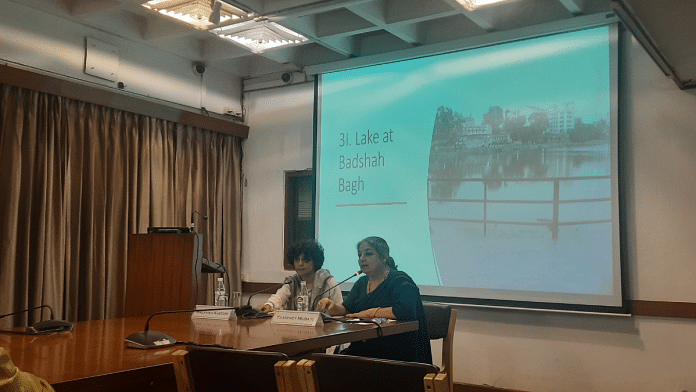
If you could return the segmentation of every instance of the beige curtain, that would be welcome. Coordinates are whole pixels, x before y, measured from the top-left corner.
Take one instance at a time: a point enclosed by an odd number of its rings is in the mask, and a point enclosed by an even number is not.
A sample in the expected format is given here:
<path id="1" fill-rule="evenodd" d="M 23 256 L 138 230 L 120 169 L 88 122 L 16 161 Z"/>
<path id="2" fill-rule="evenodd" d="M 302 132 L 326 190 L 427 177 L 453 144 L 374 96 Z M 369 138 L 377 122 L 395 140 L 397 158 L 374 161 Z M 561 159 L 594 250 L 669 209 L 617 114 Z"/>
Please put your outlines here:
<path id="1" fill-rule="evenodd" d="M 196 214 L 196 231 L 204 235 L 203 256 L 228 268 L 232 289 L 240 290 L 241 222 L 241 138 L 16 87 L 1 85 L 0 114 L 0 315 L 46 304 L 54 310 L 56 318 L 74 321 L 118 317 L 124 309 L 125 297 L 128 235 L 132 233 L 146 233 L 148 226 L 189 226 L 193 210 L 210 217 L 207 221 Z M 25 325 L 39 320 L 37 311 L 0 320 L 0 327 Z"/>

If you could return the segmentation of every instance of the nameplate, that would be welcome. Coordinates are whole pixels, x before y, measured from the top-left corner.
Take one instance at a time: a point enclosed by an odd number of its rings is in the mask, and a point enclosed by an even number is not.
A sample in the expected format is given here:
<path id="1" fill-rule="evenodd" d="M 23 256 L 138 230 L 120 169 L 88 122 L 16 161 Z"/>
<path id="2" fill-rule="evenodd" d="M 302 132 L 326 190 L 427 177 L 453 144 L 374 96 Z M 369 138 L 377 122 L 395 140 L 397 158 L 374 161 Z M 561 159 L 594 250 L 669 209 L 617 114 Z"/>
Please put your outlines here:
<path id="1" fill-rule="evenodd" d="M 216 335 L 235 334 L 235 329 L 239 325 L 235 322 L 231 322 L 231 320 L 221 320 L 201 318 L 191 318 L 192 329 L 197 333 L 204 333 L 209 334 Z"/>
<path id="2" fill-rule="evenodd" d="M 194 319 L 199 318 L 206 319 L 229 320 L 237 320 L 237 316 L 234 308 L 205 305 L 196 305 L 196 310 L 198 311 L 192 313 L 191 318 Z"/>
<path id="3" fill-rule="evenodd" d="M 303 326 L 323 326 L 324 324 L 319 312 L 284 310 L 276 310 L 270 323 Z"/>

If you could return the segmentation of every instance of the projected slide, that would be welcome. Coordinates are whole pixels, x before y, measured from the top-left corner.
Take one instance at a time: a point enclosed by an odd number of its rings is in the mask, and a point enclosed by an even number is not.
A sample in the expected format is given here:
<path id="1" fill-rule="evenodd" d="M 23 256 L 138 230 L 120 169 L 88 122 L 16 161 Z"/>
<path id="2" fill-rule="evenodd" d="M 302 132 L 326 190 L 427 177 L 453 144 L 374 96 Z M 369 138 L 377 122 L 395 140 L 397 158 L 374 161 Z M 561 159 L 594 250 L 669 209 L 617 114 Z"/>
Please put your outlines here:
<path id="1" fill-rule="evenodd" d="M 317 140 L 317 237 L 326 249 L 326 265 L 339 280 L 357 270 L 356 242 L 365 237 L 374 235 L 386 238 L 397 265 L 420 285 L 422 293 L 464 302 L 475 299 L 619 307 L 621 303 L 616 146 L 616 45 L 613 25 L 498 45 L 321 75 L 318 85 Z"/>

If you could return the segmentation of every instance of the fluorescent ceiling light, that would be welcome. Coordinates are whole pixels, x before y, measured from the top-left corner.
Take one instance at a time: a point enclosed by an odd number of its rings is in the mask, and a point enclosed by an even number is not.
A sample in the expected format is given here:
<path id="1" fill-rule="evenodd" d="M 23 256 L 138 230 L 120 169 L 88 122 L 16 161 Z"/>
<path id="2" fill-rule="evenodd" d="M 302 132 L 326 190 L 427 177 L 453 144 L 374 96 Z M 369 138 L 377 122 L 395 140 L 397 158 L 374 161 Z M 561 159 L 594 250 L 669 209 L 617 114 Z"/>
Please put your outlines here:
<path id="1" fill-rule="evenodd" d="M 302 43 L 309 40 L 304 36 L 268 20 L 253 13 L 248 13 L 221 0 L 151 0 L 141 4 L 142 6 L 188 24 L 200 30 L 207 30 L 221 37 L 246 47 L 256 54 L 269 49 Z"/>
<path id="2" fill-rule="evenodd" d="M 183 22 L 201 30 L 206 30 L 219 24 L 223 24 L 229 21 L 245 19 L 256 16 L 255 14 L 249 14 L 224 2 L 213 0 L 151 0 L 142 4 L 143 7 L 147 8 Z M 215 7 L 216 14 L 212 18 L 215 23 L 210 21 Z M 217 18 L 217 9 L 219 9 L 219 21 Z"/>
<path id="3" fill-rule="evenodd" d="M 308 40 L 306 37 L 282 26 L 276 23 L 265 20 L 256 21 L 253 20 L 225 26 L 210 30 L 221 37 L 235 42 L 248 48 L 255 53 L 259 53 L 269 49 L 285 46 L 299 44 Z"/>
<path id="4" fill-rule="evenodd" d="M 479 7 L 499 2 L 506 1 L 508 0 L 455 0 L 461 5 L 468 10 L 472 11 Z"/>

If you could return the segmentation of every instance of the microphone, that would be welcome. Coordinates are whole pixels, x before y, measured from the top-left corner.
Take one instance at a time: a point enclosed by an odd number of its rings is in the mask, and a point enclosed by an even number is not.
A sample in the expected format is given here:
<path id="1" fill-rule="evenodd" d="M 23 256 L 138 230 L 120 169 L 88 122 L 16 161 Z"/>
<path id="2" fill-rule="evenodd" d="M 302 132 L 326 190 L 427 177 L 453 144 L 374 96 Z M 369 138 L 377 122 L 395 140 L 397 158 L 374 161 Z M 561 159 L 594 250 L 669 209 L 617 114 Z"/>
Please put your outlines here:
<path id="1" fill-rule="evenodd" d="M 160 348 L 171 346 L 177 343 L 176 339 L 164 333 L 156 331 L 149 331 L 149 322 L 154 316 L 162 314 L 185 313 L 191 313 L 203 311 L 208 311 L 211 309 L 194 309 L 192 310 L 182 310 L 162 311 L 156 312 L 149 316 L 147 320 L 143 331 L 130 335 L 125 338 L 125 345 L 129 348 L 143 349 Z M 217 308 L 214 310 L 236 310 L 239 308 L 233 307 L 227 307 L 223 308 Z"/>
<path id="2" fill-rule="evenodd" d="M 351 279 L 356 276 L 358 276 L 362 273 L 361 269 L 354 274 L 333 286 L 323 291 L 316 295 L 314 300 L 310 309 L 315 309 L 317 303 L 321 296 L 322 295 L 340 285 Z"/>
<path id="3" fill-rule="evenodd" d="M 50 319 L 37 322 L 25 328 L 25 331 L 11 330 L 0 330 L 0 333 L 8 333 L 30 335 L 43 335 L 55 333 L 68 332 L 72 331 L 74 326 L 71 322 L 63 320 L 55 320 L 53 310 L 49 305 L 42 305 L 24 310 L 3 315 L 0 315 L 0 319 L 10 316 L 43 308 L 48 308 L 50 312 Z"/>
<path id="4" fill-rule="evenodd" d="M 194 220 L 195 214 L 197 214 L 204 218 L 206 220 L 208 220 L 208 216 L 207 215 L 203 215 L 197 211 L 192 211 L 191 218 L 191 227 L 190 225 L 191 232 L 195 232 L 194 229 Z"/>
<path id="5" fill-rule="evenodd" d="M 250 305 L 251 299 L 254 295 L 264 292 L 275 289 L 277 290 L 286 284 L 292 283 L 292 280 L 289 278 L 287 276 L 283 283 L 279 285 L 269 287 L 265 289 L 252 293 L 248 298 L 247 304 L 237 309 L 236 314 L 241 317 L 254 318 L 259 318 L 269 316 L 266 312 L 254 308 Z"/>

